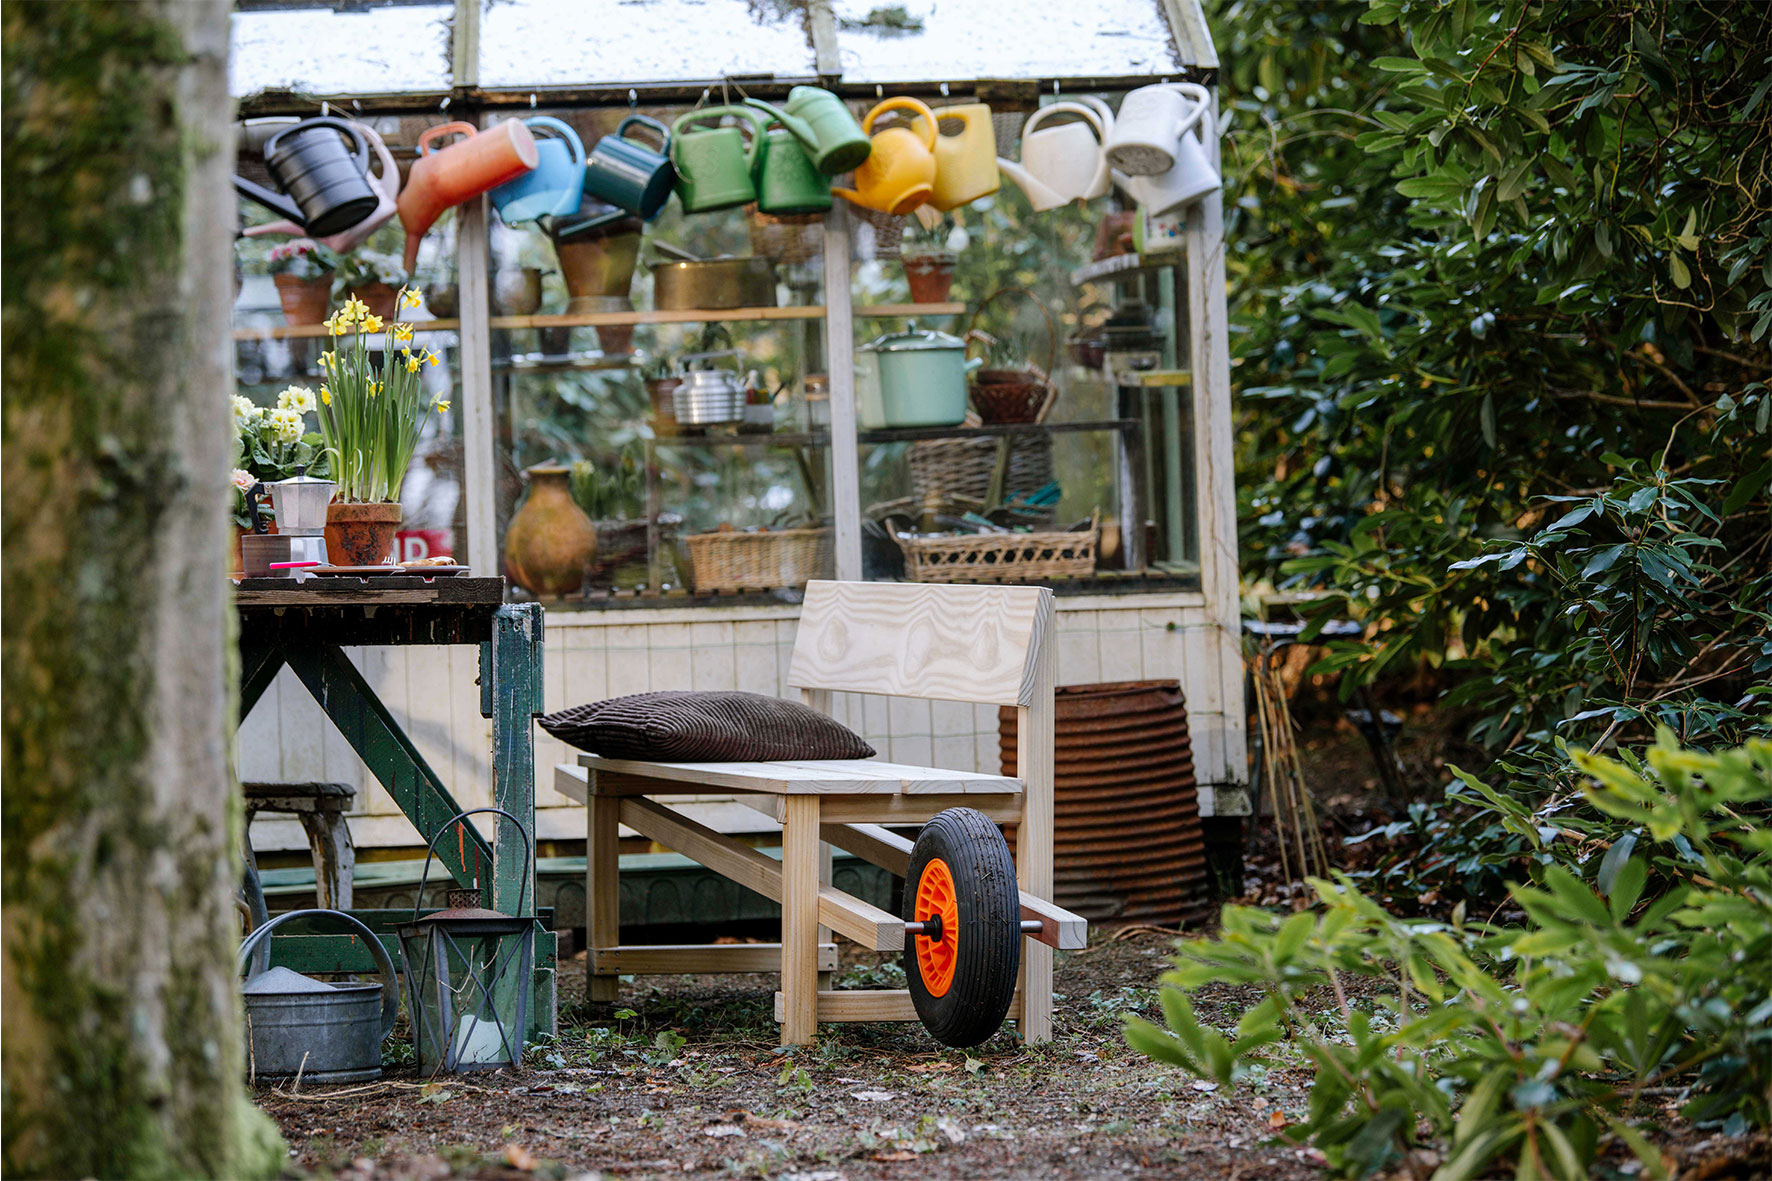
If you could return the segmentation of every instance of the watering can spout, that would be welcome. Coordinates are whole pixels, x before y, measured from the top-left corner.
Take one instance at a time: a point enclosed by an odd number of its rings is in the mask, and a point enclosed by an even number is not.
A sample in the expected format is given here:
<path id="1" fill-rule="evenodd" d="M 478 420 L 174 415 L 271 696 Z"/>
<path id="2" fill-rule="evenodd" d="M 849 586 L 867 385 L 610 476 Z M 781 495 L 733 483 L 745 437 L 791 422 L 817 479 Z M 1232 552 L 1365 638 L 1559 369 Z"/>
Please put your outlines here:
<path id="1" fill-rule="evenodd" d="M 998 157 L 996 162 L 999 170 L 1010 177 L 1022 190 L 1037 211 L 1054 208 L 1065 203 L 1064 196 L 1035 178 L 1020 164 Z"/>
<path id="2" fill-rule="evenodd" d="M 788 113 L 766 102 L 753 98 L 746 98 L 744 103 L 759 110 L 778 122 L 792 134 L 810 154 L 816 157 L 820 149 L 817 138 L 811 126 L 806 121 Z"/>
<path id="3" fill-rule="evenodd" d="M 234 179 L 234 186 L 237 192 L 300 226 L 305 226 L 305 215 L 292 199 L 236 175 Z"/>

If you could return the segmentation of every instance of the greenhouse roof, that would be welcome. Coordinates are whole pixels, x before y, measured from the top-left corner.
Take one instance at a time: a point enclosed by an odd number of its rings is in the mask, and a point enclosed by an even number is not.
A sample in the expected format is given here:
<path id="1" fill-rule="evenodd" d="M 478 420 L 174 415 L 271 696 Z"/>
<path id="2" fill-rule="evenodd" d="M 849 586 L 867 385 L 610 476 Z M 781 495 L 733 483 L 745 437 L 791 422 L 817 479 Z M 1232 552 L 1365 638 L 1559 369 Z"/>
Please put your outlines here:
<path id="1" fill-rule="evenodd" d="M 979 81 L 1020 83 L 1031 90 L 1105 88 L 1153 77 L 1209 77 L 1217 62 L 1196 0 L 734 0 L 239 0 L 232 22 L 230 85 L 245 114 L 294 113 L 322 100 L 354 101 L 361 110 L 435 107 L 456 99 L 498 105 L 538 103 L 593 105 L 692 98 L 724 86 L 764 96 L 812 81 L 855 95 L 887 87 L 902 90 L 972 89 Z"/>

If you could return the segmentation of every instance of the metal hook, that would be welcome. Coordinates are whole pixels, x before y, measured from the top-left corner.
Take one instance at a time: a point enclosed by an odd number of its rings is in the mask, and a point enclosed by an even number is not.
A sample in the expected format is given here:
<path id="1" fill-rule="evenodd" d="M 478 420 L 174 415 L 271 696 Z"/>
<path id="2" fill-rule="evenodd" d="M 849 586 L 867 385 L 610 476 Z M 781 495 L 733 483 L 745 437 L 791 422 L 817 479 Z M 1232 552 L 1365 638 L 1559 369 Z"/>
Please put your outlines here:
<path id="1" fill-rule="evenodd" d="M 537 96 L 533 91 L 529 97 L 529 104 L 532 110 L 536 108 L 537 104 Z"/>
<path id="2" fill-rule="evenodd" d="M 439 107 L 440 111 L 446 111 L 451 101 L 451 96 L 445 95 L 442 100 Z"/>
<path id="3" fill-rule="evenodd" d="M 950 90 L 949 83 L 944 81 L 945 82 L 940 83 L 940 94 L 945 99 L 949 97 Z"/>
<path id="4" fill-rule="evenodd" d="M 630 110 L 637 110 L 637 93 L 634 88 L 630 88 L 628 95 L 629 99 Z"/>
<path id="5" fill-rule="evenodd" d="M 321 116 L 326 118 L 329 114 L 329 103 L 325 101 L 322 101 L 321 106 Z"/>
<path id="6" fill-rule="evenodd" d="M 878 99 L 883 98 L 883 85 L 876 83 L 876 98 Z"/>

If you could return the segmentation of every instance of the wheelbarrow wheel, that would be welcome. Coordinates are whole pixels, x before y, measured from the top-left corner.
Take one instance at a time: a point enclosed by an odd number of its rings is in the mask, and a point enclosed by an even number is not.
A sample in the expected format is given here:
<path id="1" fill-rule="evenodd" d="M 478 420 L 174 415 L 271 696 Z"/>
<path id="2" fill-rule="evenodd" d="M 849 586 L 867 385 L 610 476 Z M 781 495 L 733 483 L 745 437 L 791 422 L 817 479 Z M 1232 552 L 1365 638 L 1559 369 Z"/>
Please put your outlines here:
<path id="1" fill-rule="evenodd" d="M 957 808 L 941 812 L 924 827 L 914 844 L 906 879 L 902 912 L 908 922 L 939 923 L 938 938 L 927 934 L 908 934 L 902 959 L 913 1003 L 920 1020 L 937 1040 L 954 1047 L 970 1047 L 986 1040 L 1000 1027 L 1010 1007 L 1017 980 L 1021 942 L 1019 892 L 1009 849 L 998 827 L 977 809 Z"/>

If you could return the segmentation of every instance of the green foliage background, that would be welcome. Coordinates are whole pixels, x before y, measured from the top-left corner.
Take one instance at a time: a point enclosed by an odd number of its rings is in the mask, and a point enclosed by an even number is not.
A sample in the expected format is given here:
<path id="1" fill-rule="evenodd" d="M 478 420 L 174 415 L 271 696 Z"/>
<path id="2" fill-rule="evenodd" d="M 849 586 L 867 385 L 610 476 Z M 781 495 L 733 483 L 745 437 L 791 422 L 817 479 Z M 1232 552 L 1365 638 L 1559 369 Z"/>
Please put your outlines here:
<path id="1" fill-rule="evenodd" d="M 1772 538 L 1766 489 L 1772 477 L 1772 182 L 1772 7 L 1716 0 L 1384 0 L 1286 4 L 1231 0 L 1213 9 L 1227 119 L 1226 159 L 1245 575 L 1330 592 L 1320 610 L 1367 620 L 1367 639 L 1338 645 L 1325 665 L 1371 679 L 1425 661 L 1451 669 L 1456 701 L 1477 707 L 1476 737 L 1496 749 L 1645 738 L 1660 723 L 1687 739 L 1732 741 L 1764 727 L 1772 665 Z"/>

